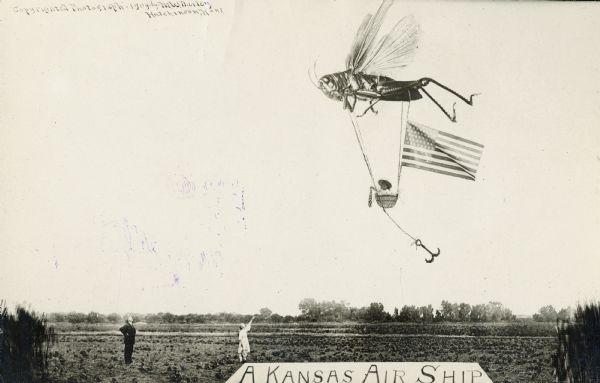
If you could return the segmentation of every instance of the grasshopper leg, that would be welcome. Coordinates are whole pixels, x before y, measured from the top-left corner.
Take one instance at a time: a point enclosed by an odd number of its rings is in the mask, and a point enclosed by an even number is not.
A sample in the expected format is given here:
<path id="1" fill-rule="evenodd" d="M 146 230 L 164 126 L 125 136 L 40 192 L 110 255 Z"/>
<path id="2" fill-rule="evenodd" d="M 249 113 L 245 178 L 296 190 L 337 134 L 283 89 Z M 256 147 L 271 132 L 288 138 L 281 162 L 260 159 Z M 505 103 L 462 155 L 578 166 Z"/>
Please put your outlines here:
<path id="1" fill-rule="evenodd" d="M 371 99 L 369 103 L 369 106 L 365 109 L 363 113 L 357 116 L 358 117 L 363 117 L 370 109 L 374 114 L 378 114 L 378 111 L 374 109 L 374 105 L 378 103 L 381 100 L 378 98 L 376 99 Z"/>

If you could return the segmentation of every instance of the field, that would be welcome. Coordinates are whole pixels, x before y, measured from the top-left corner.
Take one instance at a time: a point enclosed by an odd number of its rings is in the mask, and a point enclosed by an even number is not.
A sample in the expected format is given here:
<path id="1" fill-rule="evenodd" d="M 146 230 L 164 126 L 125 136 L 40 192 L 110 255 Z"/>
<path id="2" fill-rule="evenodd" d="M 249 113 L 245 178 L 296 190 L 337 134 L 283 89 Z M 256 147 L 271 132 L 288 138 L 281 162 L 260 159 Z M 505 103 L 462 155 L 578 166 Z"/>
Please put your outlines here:
<path id="1" fill-rule="evenodd" d="M 553 382 L 551 358 L 556 342 L 553 325 L 527 322 L 506 324 L 349 324 L 287 324 L 279 325 L 255 324 L 249 337 L 252 349 L 250 362 L 412 361 L 478 362 L 494 382 Z M 237 359 L 237 325 L 208 324 L 196 325 L 139 325 L 134 354 L 134 364 L 127 366 L 123 363 L 123 349 L 122 338 L 116 330 L 118 325 L 89 325 L 77 326 L 58 323 L 58 343 L 52 348 L 50 362 L 51 382 L 224 382 L 240 365 Z"/>

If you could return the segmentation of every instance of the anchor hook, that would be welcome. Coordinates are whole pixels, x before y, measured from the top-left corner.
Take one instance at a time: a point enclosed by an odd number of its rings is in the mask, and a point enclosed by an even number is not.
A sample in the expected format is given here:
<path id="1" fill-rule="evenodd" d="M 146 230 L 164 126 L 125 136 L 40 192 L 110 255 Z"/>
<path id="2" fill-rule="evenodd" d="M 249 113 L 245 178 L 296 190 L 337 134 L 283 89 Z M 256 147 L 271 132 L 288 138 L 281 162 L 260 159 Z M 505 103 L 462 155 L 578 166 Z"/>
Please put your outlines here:
<path id="1" fill-rule="evenodd" d="M 425 259 L 425 262 L 428 263 L 432 263 L 436 257 L 440 255 L 440 249 L 438 248 L 436 253 L 434 253 L 427 248 L 422 242 L 419 238 L 415 242 L 415 244 L 417 247 L 421 247 L 427 251 L 431 256 L 431 259 Z"/>

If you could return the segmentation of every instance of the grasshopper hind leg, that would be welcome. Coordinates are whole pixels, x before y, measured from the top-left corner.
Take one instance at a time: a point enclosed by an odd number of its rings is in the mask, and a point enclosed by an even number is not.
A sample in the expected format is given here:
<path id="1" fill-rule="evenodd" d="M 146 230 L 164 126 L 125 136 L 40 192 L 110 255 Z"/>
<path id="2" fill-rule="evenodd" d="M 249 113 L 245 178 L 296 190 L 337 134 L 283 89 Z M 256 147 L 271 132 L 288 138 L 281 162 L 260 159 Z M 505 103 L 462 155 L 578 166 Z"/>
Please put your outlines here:
<path id="1" fill-rule="evenodd" d="M 468 98 L 460 94 L 454 90 L 446 86 L 431 78 L 423 78 L 418 81 L 419 83 L 419 88 L 430 100 L 434 102 L 437 107 L 453 122 L 456 122 L 456 118 L 455 103 L 453 105 L 452 111 L 452 115 L 434 98 L 425 90 L 425 86 L 429 85 L 429 83 L 433 83 L 442 89 L 452 94 L 467 104 L 471 106 L 473 105 L 473 97 L 479 95 L 478 93 L 471 94 Z"/>
<path id="2" fill-rule="evenodd" d="M 378 103 L 381 100 L 379 99 L 371 99 L 369 102 L 369 106 L 365 109 L 363 113 L 357 116 L 358 117 L 363 117 L 370 109 L 376 116 L 378 113 L 378 111 L 374 109 L 374 105 Z"/>

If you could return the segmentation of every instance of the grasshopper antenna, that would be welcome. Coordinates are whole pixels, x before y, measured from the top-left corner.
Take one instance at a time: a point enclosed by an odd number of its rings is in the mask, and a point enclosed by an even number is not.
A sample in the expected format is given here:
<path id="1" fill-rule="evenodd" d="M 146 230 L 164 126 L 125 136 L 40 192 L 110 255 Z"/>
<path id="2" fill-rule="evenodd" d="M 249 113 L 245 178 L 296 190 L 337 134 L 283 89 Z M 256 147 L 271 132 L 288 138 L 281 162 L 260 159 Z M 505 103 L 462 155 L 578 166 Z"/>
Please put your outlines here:
<path id="1" fill-rule="evenodd" d="M 309 78 L 309 79 L 314 86 L 318 89 L 319 89 L 319 87 L 311 75 L 311 71 L 309 66 L 307 73 Z"/>
<path id="2" fill-rule="evenodd" d="M 317 57 L 314 62 L 312 68 L 312 73 L 314 77 L 315 82 L 318 84 L 319 82 L 319 77 L 317 73 L 316 69 L 318 58 L 319 57 Z"/>
<path id="3" fill-rule="evenodd" d="M 313 73 L 315 77 L 315 81 L 316 79 L 318 83 L 318 78 L 319 78 L 317 74 L 316 68 L 318 59 L 318 55 L 313 64 Z"/>
<path id="4" fill-rule="evenodd" d="M 310 66 L 308 69 L 308 74 L 310 79 L 314 86 L 318 89 L 320 89 L 318 85 L 319 79 L 318 81 L 319 78 L 316 72 L 316 68 L 318 57 L 317 57 L 314 62 L 312 68 L 312 73 L 311 75 L 311 70 Z"/>

